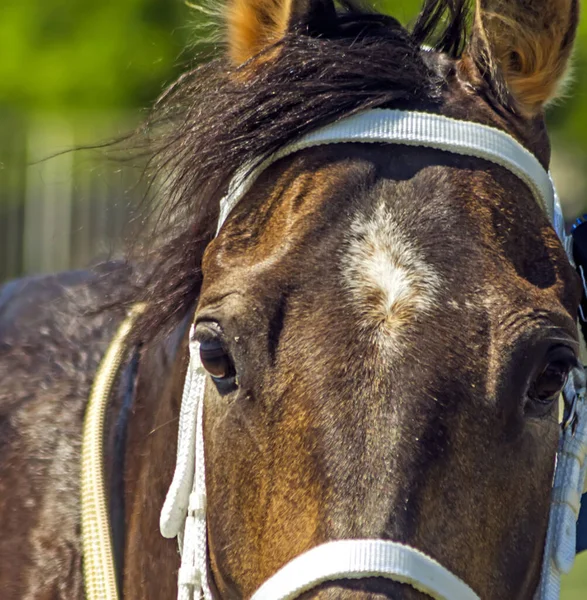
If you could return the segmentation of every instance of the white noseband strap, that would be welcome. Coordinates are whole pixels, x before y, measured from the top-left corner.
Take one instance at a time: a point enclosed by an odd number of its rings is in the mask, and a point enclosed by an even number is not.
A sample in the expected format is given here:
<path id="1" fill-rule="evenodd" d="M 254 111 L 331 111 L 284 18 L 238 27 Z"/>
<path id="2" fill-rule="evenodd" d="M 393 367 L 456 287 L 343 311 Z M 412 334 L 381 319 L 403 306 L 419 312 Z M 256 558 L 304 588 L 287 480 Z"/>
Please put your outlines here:
<path id="1" fill-rule="evenodd" d="M 407 584 L 437 600 L 480 600 L 473 590 L 440 564 L 416 549 L 394 542 L 378 540 L 344 540 L 326 543 L 316 547 L 292 560 L 261 586 L 250 600 L 293 600 L 303 593 L 321 584 L 344 579 L 384 578 Z"/>
<path id="2" fill-rule="evenodd" d="M 264 170 L 279 159 L 306 148 L 336 143 L 376 143 L 424 147 L 487 160 L 510 171 L 526 184 L 552 223 L 572 262 L 571 240 L 566 236 L 561 208 L 549 175 L 531 153 L 507 133 L 484 125 L 456 120 L 432 114 L 390 110 L 372 110 L 337 122 L 304 137 L 267 158 L 254 168 L 247 167 L 236 174 L 220 207 L 218 232 L 230 213 Z M 291 561 L 272 577 L 253 595 L 252 600 L 282 600 L 295 598 L 300 594 L 323 583 L 343 579 L 384 578 L 410 585 L 437 600 L 475 600 L 479 597 L 462 581 L 437 562 L 416 549 L 393 542 L 380 540 L 343 540 L 318 546 Z M 204 390 L 207 378 L 200 364 L 198 344 L 190 339 L 190 360 L 181 409 L 176 470 L 161 514 L 160 527 L 164 537 L 179 536 L 182 560 L 178 581 L 178 599 L 183 600 L 211 600 L 213 596 L 208 581 L 208 562 L 203 426 Z M 569 570 L 573 557 L 577 501 L 585 479 L 587 438 L 587 409 L 583 379 L 567 390 L 567 405 L 574 405 L 575 415 L 572 427 L 563 429 L 558 456 L 554 496 L 545 551 L 541 585 L 537 593 L 539 600 L 556 600 L 560 584 L 560 574 Z"/>

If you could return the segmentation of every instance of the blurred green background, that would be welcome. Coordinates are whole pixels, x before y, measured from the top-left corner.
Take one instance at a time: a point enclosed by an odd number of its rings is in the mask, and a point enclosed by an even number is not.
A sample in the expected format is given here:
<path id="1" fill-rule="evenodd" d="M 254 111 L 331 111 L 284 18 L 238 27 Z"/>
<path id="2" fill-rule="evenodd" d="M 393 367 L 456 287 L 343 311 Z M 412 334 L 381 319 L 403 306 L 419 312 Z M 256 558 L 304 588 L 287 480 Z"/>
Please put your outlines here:
<path id="1" fill-rule="evenodd" d="M 203 17 L 181 0 L 2 0 L 0 7 L 0 281 L 26 273 L 36 273 L 83 266 L 95 258 L 115 253 L 130 206 L 144 193 L 138 170 L 106 161 L 100 152 L 65 153 L 47 161 L 36 161 L 76 145 L 93 144 L 126 132 L 140 121 L 142 112 L 197 54 Z M 565 98 L 548 112 L 555 152 L 553 170 L 569 220 L 587 208 L 587 20 L 582 20 L 573 78 Z M 565 583 L 564 600 L 587 600 L 587 553 Z M 408 23 L 420 4 L 419 0 L 384 0 L 385 10 Z"/>

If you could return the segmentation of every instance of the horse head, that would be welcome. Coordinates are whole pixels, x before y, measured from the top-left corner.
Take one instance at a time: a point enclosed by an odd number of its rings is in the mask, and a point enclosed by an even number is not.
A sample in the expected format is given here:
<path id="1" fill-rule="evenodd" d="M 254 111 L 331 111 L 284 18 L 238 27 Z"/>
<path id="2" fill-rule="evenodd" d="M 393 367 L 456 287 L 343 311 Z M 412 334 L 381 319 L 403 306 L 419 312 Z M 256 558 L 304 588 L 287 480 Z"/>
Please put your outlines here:
<path id="1" fill-rule="evenodd" d="M 408 145 L 341 143 L 295 151 L 263 168 L 206 248 L 193 335 L 209 377 L 204 402 L 209 568 L 212 587 L 222 598 L 246 598 L 289 561 L 318 545 L 334 540 L 379 539 L 402 543 L 426 553 L 462 579 L 484 599 L 532 598 L 540 576 L 559 430 L 558 398 L 579 354 L 576 317 L 582 289 L 555 231 L 528 186 L 507 169 L 482 159 Z M 550 154 L 543 109 L 556 93 L 567 67 L 578 19 L 577 0 L 480 0 L 468 35 L 466 3 L 427 1 L 411 32 L 390 18 L 349 7 L 337 10 L 330 0 L 233 0 L 227 10 L 228 58 L 224 88 L 201 102 L 219 106 L 203 139 L 213 148 L 182 143 L 181 152 L 217 153 L 230 167 L 252 170 L 265 158 L 301 135 L 344 117 L 375 108 L 416 110 L 485 125 L 510 134 L 548 169 Z M 426 598 L 410 586 L 374 578 L 325 583 L 305 593 L 307 598 Z M 182 140 L 196 139 L 211 117 L 193 100 Z M 189 189 L 197 170 L 203 190 L 203 168 L 192 159 L 174 181 Z"/>

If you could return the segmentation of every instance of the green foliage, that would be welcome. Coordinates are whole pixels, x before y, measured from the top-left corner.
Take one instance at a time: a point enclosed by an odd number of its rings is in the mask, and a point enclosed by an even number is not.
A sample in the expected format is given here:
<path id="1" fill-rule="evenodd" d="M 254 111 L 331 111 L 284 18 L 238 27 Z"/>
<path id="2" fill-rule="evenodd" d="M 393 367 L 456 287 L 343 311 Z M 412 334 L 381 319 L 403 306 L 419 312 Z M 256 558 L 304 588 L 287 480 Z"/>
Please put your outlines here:
<path id="1" fill-rule="evenodd" d="M 562 585 L 561 600 L 584 600 L 587 596 L 587 552 L 580 555 L 577 559 L 573 569 L 570 575 L 563 577 Z"/>
<path id="2" fill-rule="evenodd" d="M 126 107 L 147 104 L 174 74 L 176 61 L 185 42 L 188 30 L 184 26 L 187 9 L 180 0 L 4 0 L 0 5 L 0 104 L 24 109 L 46 110 Z"/>

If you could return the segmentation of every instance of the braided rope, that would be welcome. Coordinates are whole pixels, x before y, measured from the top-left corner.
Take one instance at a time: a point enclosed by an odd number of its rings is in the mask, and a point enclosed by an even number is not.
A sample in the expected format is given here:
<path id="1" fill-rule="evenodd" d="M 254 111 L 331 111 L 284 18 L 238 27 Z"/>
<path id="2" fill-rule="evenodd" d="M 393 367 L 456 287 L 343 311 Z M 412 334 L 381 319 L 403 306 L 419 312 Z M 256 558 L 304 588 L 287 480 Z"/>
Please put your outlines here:
<path id="1" fill-rule="evenodd" d="M 130 312 L 117 331 L 99 367 L 93 384 L 85 414 L 82 439 L 81 468 L 81 511 L 83 563 L 85 594 L 87 600 L 118 600 L 119 596 L 117 586 L 104 476 L 103 443 L 105 418 L 110 394 L 126 352 L 126 341 L 137 319 L 147 307 L 143 304 L 137 304 Z"/>

